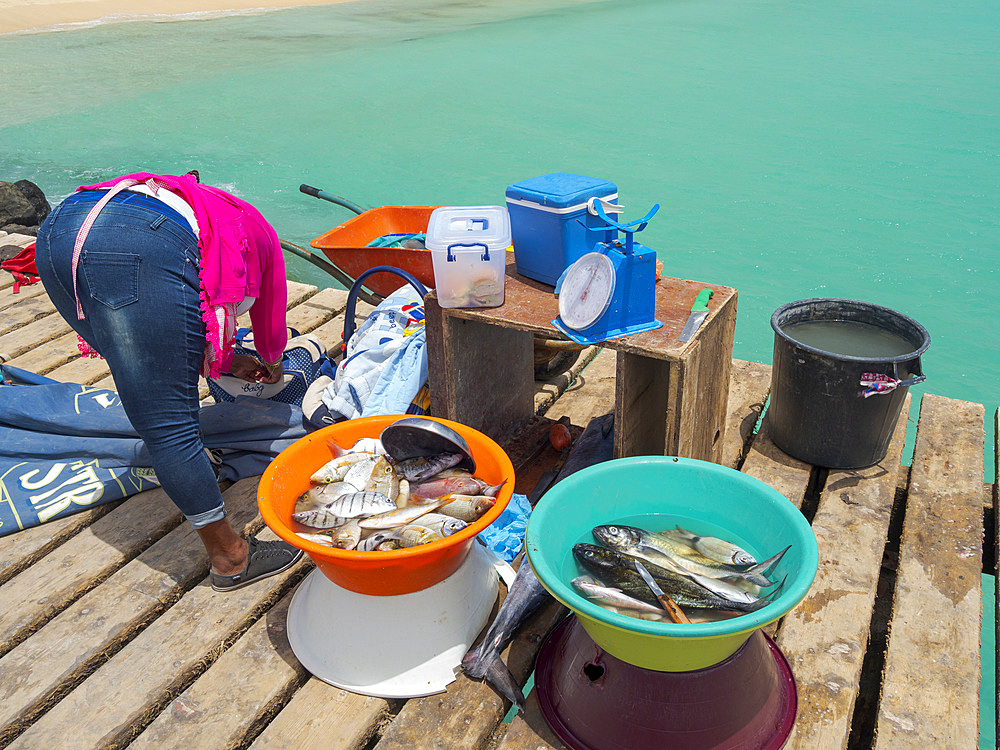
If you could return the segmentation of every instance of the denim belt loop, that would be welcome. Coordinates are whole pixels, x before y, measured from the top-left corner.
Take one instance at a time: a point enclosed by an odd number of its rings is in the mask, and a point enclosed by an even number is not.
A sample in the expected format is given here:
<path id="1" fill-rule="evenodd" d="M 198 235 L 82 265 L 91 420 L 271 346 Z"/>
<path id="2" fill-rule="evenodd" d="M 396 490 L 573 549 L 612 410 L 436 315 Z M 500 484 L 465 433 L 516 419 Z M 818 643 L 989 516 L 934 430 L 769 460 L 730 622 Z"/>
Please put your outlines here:
<path id="1" fill-rule="evenodd" d="M 100 213 L 116 194 L 142 182 L 138 179 L 130 178 L 121 181 L 108 190 L 104 196 L 95 205 L 88 214 L 80 228 L 75 241 L 71 267 L 71 273 L 76 304 L 77 320 L 85 319 L 78 293 L 77 284 L 77 278 L 79 258 L 85 242 L 91 228 Z M 144 182 L 154 194 L 164 185 L 152 177 Z"/>

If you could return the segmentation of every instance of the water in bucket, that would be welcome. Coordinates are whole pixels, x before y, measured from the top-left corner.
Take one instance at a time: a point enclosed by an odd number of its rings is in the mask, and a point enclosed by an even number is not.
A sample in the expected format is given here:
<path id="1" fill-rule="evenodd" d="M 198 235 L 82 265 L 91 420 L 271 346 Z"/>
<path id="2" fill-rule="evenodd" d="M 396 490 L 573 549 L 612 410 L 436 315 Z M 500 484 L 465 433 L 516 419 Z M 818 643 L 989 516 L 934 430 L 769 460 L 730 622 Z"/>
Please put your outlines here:
<path id="1" fill-rule="evenodd" d="M 915 347 L 909 340 L 882 327 L 863 322 L 839 320 L 815 320 L 785 325 L 783 329 L 787 336 L 797 342 L 823 351 L 846 356 L 877 358 L 901 356 L 913 352 Z"/>

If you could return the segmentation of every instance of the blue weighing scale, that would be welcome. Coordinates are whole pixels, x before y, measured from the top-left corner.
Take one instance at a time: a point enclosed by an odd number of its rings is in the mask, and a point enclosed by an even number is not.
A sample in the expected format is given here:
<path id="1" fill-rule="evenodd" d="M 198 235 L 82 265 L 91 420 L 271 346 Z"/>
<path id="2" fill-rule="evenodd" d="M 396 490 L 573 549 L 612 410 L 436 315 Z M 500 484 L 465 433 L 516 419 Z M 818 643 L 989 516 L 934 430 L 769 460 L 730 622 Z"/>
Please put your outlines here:
<path id="1" fill-rule="evenodd" d="M 556 286 L 560 316 L 551 321 L 555 327 L 575 342 L 588 345 L 662 327 L 654 314 L 656 270 L 656 253 L 634 240 L 634 234 L 643 230 L 659 208 L 658 203 L 640 220 L 622 224 L 608 217 L 600 201 L 593 201 L 594 209 L 607 226 L 587 228 L 605 233 L 609 227 L 625 234 L 625 242 L 618 239 L 595 244 L 593 251 L 582 256 L 565 269 Z"/>

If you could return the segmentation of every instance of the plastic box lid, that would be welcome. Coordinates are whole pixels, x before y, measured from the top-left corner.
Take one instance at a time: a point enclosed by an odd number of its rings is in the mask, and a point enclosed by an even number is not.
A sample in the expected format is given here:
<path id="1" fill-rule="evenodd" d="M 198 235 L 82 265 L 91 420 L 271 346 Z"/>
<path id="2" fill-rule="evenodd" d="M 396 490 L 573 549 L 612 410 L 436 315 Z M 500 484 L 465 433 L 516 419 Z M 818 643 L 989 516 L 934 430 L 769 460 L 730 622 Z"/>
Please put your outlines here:
<path id="1" fill-rule="evenodd" d="M 506 248 L 511 242 L 510 218 L 504 206 L 444 206 L 434 210 L 429 219 L 425 244 L 430 249 L 434 246 L 459 242 L 487 244 L 491 249 L 499 246 Z"/>
<path id="2" fill-rule="evenodd" d="M 592 197 L 606 197 L 617 192 L 617 186 L 611 181 L 574 174 L 559 172 L 528 179 L 509 185 L 505 193 L 508 199 L 527 201 L 551 208 L 565 208 L 585 203 Z"/>

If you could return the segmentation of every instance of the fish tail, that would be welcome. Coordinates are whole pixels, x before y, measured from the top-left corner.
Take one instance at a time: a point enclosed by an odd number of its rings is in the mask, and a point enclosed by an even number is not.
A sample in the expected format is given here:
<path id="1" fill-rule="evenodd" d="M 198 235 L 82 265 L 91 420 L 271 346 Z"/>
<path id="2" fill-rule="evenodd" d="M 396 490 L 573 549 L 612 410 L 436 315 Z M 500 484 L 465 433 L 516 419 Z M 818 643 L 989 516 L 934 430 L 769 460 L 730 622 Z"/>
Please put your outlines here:
<path id="1" fill-rule="evenodd" d="M 763 576 L 778 563 L 789 549 L 791 544 L 777 554 L 766 560 L 749 567 L 746 572 L 756 576 Z M 773 582 L 768 581 L 767 586 Z"/>
<path id="2" fill-rule="evenodd" d="M 526 704 L 522 689 L 495 650 L 490 656 L 486 664 L 484 679 L 494 687 L 502 696 L 506 698 L 521 711 L 525 710 Z"/>
<path id="3" fill-rule="evenodd" d="M 327 439 L 327 442 L 331 449 L 333 453 L 331 458 L 338 458 L 348 452 L 332 441 Z"/>

